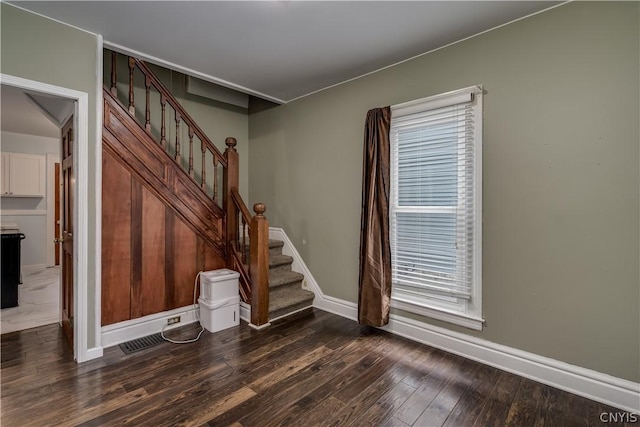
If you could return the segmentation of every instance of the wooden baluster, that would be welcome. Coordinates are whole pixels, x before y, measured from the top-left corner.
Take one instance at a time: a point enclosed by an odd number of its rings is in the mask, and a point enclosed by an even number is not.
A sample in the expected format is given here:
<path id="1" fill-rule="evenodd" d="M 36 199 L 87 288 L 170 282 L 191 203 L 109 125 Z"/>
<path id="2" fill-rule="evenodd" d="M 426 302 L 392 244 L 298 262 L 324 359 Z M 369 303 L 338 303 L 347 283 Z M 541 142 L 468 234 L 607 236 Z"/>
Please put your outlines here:
<path id="1" fill-rule="evenodd" d="M 162 113 L 161 122 L 161 139 L 160 143 L 163 148 L 166 148 L 166 116 L 165 112 L 166 110 L 166 99 L 165 97 L 162 93 L 160 98 L 161 102 Z"/>
<path id="2" fill-rule="evenodd" d="M 150 104 L 150 93 L 151 81 L 149 77 L 145 75 L 146 102 L 145 113 L 145 129 L 150 132 L 151 130 L 150 117 L 151 119 Z"/>
<path id="3" fill-rule="evenodd" d="M 176 132 L 176 146 L 175 159 L 179 164 L 181 157 L 180 134 L 180 125 L 181 117 L 180 113 L 176 110 L 175 112 Z"/>
<path id="4" fill-rule="evenodd" d="M 214 203 L 218 204 L 218 197 L 217 199 L 218 193 L 218 160 L 214 152 L 213 157 L 213 199 Z"/>
<path id="5" fill-rule="evenodd" d="M 201 182 L 201 188 L 206 191 L 206 162 L 205 164 L 206 156 L 206 146 L 205 144 L 202 140 L 201 143 L 202 159 L 201 163 L 202 167 Z M 215 155 L 214 158 L 215 160 Z"/>
<path id="6" fill-rule="evenodd" d="M 117 97 L 117 86 L 116 81 L 117 83 L 116 67 L 117 63 L 116 60 L 117 56 L 116 52 L 112 51 L 111 54 L 111 82 L 110 93 L 115 97 Z"/>
<path id="7" fill-rule="evenodd" d="M 225 140 L 227 147 L 224 154 L 227 164 L 223 172 L 223 209 L 227 218 L 226 227 L 227 262 L 227 268 L 233 269 L 234 262 L 231 250 L 232 242 L 236 241 L 236 236 L 238 228 L 237 222 L 237 216 L 235 210 L 235 205 L 231 198 L 231 190 L 238 187 L 239 178 L 238 167 L 238 154 L 235 148 L 237 142 L 235 138 L 230 137 Z"/>
<path id="8" fill-rule="evenodd" d="M 134 96 L 134 78 L 135 60 L 133 57 L 129 57 L 129 62 L 128 60 L 129 68 L 129 105 L 128 110 L 130 114 L 135 115 Z"/>
<path id="9" fill-rule="evenodd" d="M 238 251 L 241 249 L 240 242 L 240 220 L 244 221 L 240 211 L 238 210 L 237 209 L 237 214 L 235 222 L 238 226 L 238 228 L 236 231 L 236 242 L 235 246 Z"/>
<path id="10" fill-rule="evenodd" d="M 251 324 L 255 327 L 267 326 L 269 322 L 268 314 L 269 308 L 269 227 L 268 222 L 264 214 L 266 207 L 263 203 L 257 203 L 252 207 L 256 214 L 252 219 L 250 229 L 250 258 L 251 298 Z"/>
<path id="11" fill-rule="evenodd" d="M 189 125 L 188 133 L 189 137 L 189 171 L 188 169 L 189 175 L 193 178 L 194 178 L 193 157 L 193 140 L 194 132 L 193 128 Z"/>
<path id="12" fill-rule="evenodd" d="M 247 250 L 246 241 L 246 222 L 244 216 L 242 216 L 242 262 L 245 266 L 247 263 L 246 254 Z"/>

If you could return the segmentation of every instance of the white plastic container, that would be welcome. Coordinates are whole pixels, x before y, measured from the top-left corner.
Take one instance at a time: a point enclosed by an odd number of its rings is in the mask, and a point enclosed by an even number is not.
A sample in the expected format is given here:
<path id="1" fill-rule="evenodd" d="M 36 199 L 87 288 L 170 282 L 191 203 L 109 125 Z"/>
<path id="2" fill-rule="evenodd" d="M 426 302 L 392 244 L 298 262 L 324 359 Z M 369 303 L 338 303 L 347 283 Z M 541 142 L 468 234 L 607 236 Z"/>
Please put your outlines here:
<path id="1" fill-rule="evenodd" d="M 239 278 L 239 273 L 235 271 L 227 269 L 220 269 L 201 273 L 200 278 L 200 298 L 210 304 L 222 300 L 234 297 L 238 297 L 239 293 L 239 286 L 238 282 Z"/>
<path id="2" fill-rule="evenodd" d="M 207 301 L 201 298 L 198 299 L 200 320 L 201 325 L 209 332 L 215 332 L 235 326 L 239 325 L 240 316 L 239 307 L 239 296 L 232 297 L 213 302 Z"/>

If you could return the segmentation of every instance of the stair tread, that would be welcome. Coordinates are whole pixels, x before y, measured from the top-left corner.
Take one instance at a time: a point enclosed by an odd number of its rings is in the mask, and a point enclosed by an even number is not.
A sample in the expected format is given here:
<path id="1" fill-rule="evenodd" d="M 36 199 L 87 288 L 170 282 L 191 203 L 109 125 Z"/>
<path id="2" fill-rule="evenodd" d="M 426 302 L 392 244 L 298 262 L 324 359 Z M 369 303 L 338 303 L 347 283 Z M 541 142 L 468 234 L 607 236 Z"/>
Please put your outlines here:
<path id="1" fill-rule="evenodd" d="M 297 282 L 304 280 L 304 275 L 300 273 L 293 271 L 280 271 L 278 272 L 271 272 L 269 275 L 269 282 L 270 288 L 273 288 Z"/>
<path id="2" fill-rule="evenodd" d="M 269 257 L 269 266 L 271 267 L 283 265 L 292 263 L 293 261 L 293 257 L 286 255 L 274 255 Z"/>
<path id="3" fill-rule="evenodd" d="M 314 293 L 300 288 L 296 288 L 294 289 L 288 289 L 281 291 L 274 291 L 270 293 L 269 302 L 269 312 L 272 313 L 276 311 L 284 309 L 288 307 L 294 306 L 304 302 L 311 302 L 314 298 Z"/>

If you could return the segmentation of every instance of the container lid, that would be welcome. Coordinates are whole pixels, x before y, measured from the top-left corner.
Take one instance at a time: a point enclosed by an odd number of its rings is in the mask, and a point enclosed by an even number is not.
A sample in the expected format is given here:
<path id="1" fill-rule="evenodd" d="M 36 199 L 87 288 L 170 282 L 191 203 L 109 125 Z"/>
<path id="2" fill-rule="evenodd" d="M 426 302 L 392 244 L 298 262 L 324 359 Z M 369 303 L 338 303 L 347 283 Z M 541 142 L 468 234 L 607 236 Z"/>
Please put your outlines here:
<path id="1" fill-rule="evenodd" d="M 239 273 L 233 270 L 227 269 L 219 269 L 217 270 L 207 271 L 200 274 L 206 280 L 210 282 L 216 282 L 225 281 L 231 279 L 235 279 L 239 278 Z"/>
<path id="2" fill-rule="evenodd" d="M 238 305 L 240 300 L 239 296 L 235 296 L 217 301 L 208 301 L 202 298 L 203 297 L 198 298 L 198 304 L 207 309 L 216 309 L 220 308 L 234 305 Z"/>

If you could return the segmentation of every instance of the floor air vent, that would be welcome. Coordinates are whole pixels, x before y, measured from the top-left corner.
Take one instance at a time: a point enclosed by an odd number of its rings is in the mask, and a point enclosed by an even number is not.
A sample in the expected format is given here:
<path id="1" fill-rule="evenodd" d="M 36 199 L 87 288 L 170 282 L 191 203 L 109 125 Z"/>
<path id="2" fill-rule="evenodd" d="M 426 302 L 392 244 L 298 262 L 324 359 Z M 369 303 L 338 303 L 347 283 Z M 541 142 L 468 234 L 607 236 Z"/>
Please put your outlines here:
<path id="1" fill-rule="evenodd" d="M 165 342 L 160 333 L 140 338 L 123 343 L 119 345 L 122 350 L 125 354 L 129 354 L 149 348 L 159 344 Z"/>

